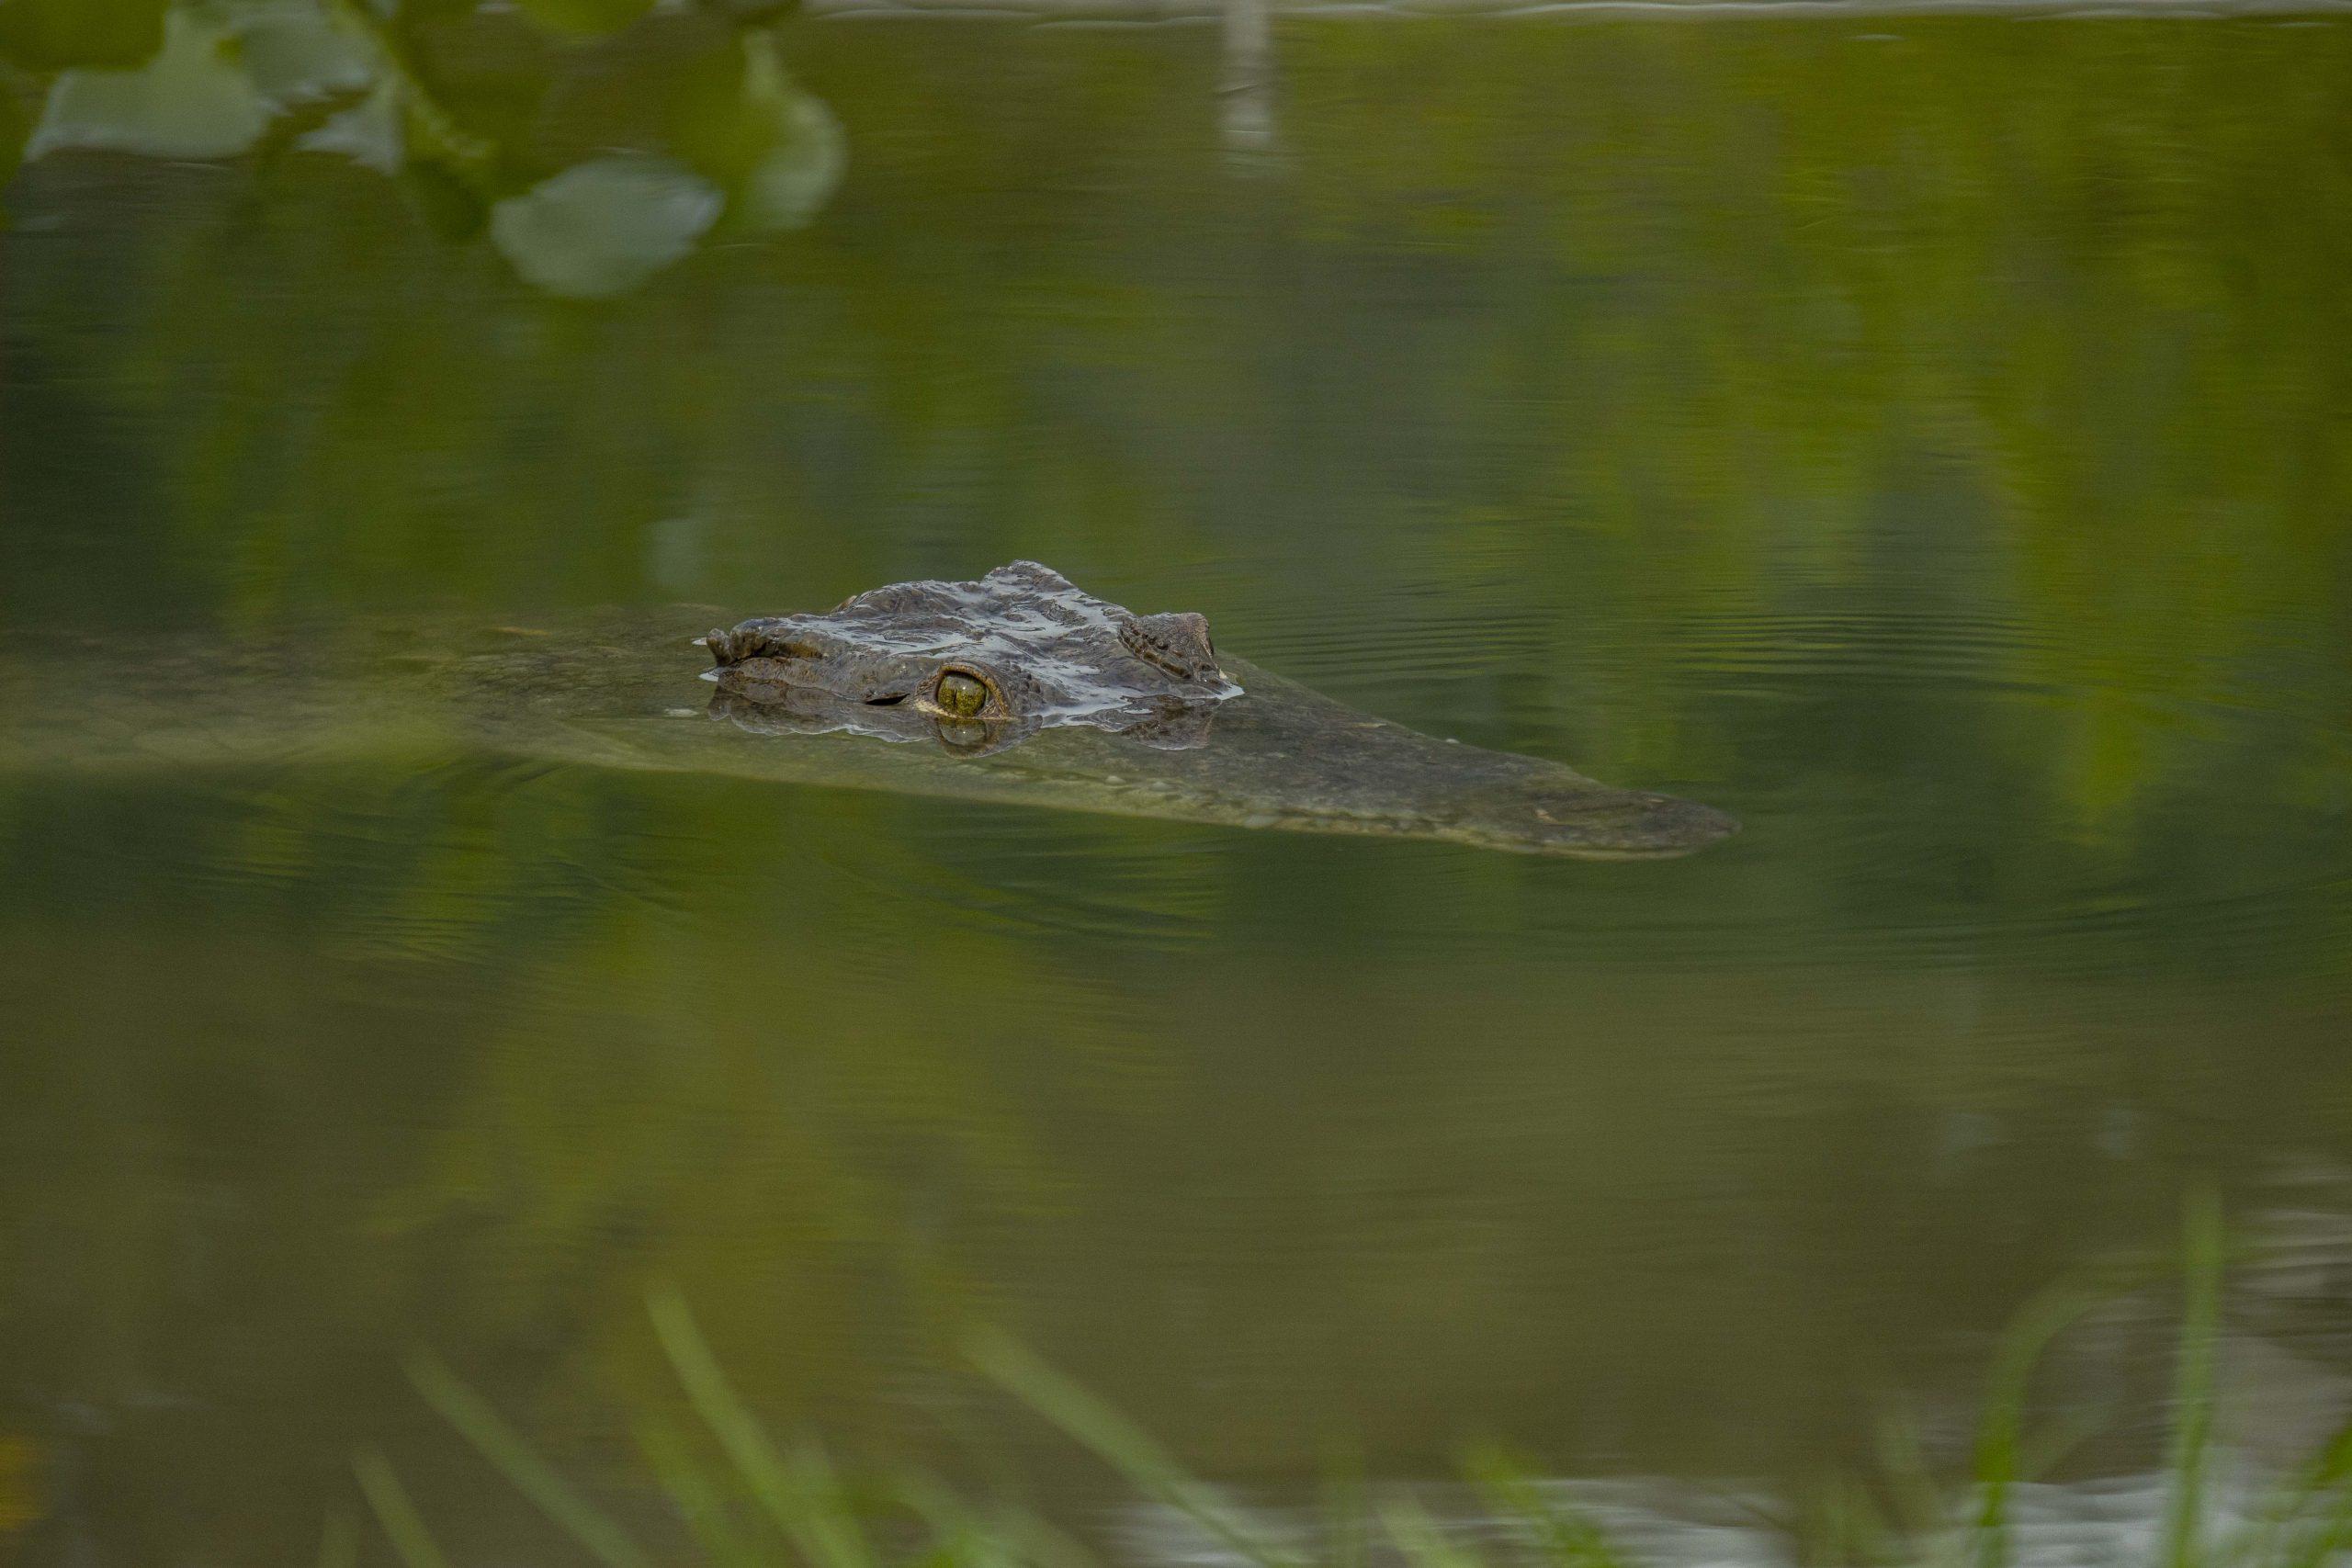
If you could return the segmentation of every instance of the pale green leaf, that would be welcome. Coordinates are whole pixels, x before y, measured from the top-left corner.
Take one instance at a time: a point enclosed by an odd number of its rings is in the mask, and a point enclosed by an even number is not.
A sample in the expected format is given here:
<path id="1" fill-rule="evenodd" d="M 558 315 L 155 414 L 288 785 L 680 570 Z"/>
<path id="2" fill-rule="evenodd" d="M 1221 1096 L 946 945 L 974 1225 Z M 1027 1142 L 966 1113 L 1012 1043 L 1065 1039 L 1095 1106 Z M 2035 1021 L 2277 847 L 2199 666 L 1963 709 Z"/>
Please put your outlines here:
<path id="1" fill-rule="evenodd" d="M 723 201 L 718 191 L 680 164 L 651 156 L 618 155 L 592 160 L 563 171 L 522 195 L 496 203 L 490 222 L 492 241 L 524 280 L 554 294 L 585 299 L 625 292 L 688 254 L 718 216 Z"/>
<path id="2" fill-rule="evenodd" d="M 25 154 L 32 160 L 62 148 L 104 149 L 176 158 L 215 158 L 237 155 L 251 148 L 273 118 L 273 107 L 257 91 L 236 57 L 234 39 L 219 23 L 179 10 L 171 15 L 164 50 L 144 66 L 132 71 L 75 70 L 60 74 L 51 89 L 41 118 Z"/>

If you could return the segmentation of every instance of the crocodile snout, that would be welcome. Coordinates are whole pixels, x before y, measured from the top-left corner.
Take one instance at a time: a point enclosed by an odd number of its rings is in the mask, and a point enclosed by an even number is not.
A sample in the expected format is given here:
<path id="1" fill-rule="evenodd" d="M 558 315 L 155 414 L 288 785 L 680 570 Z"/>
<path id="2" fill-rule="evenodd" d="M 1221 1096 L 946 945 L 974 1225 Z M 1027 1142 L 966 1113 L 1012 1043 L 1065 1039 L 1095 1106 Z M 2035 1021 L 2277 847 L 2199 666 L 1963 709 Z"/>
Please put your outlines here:
<path id="1" fill-rule="evenodd" d="M 1688 853 L 1737 833 L 1740 824 L 1726 813 L 1693 801 L 1644 791 L 1621 791 L 1596 785 L 1588 790 L 1537 794 L 1526 802 L 1529 852 L 1638 858 Z"/>

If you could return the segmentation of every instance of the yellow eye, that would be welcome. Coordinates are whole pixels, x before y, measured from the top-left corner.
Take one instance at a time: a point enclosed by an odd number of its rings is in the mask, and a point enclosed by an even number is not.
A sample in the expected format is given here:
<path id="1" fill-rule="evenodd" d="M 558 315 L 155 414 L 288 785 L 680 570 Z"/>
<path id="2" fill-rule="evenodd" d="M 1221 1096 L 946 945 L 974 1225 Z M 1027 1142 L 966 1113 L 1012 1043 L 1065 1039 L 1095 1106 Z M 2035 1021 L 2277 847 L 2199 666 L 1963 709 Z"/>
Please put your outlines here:
<path id="1" fill-rule="evenodd" d="M 981 682 L 968 675 L 952 671 L 940 678 L 934 697 L 940 708 L 952 715 L 967 717 L 978 716 L 987 702 L 988 689 Z"/>

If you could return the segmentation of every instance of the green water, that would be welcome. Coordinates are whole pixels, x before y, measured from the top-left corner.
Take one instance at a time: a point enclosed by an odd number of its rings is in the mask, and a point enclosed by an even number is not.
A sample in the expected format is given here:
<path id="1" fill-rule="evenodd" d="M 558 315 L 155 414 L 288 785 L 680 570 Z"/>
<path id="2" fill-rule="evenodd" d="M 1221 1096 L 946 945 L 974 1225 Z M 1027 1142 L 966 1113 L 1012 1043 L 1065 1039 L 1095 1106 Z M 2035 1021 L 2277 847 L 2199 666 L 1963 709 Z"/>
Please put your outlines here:
<path id="1" fill-rule="evenodd" d="M 381 1444 L 466 1561 L 573 1561 L 422 1405 L 398 1362 L 429 1344 L 618 1508 L 650 1508 L 630 1425 L 677 1398 L 644 1319 L 648 1286 L 673 1283 L 763 1417 L 860 1452 L 1023 1473 L 1081 1517 L 1102 1480 L 960 1367 L 963 1325 L 996 1324 L 1148 1423 L 1195 1470 L 1283 1495 L 1347 1443 L 1380 1478 L 1432 1475 L 1465 1436 L 1505 1435 L 1561 1475 L 1783 1482 L 1850 1462 L 1894 1402 L 1947 1433 L 1975 1394 L 1994 1329 L 2070 1265 L 2173 1234 L 2184 1184 L 2211 1175 L 2245 1226 L 2303 1248 L 2233 1326 L 2278 1382 L 2337 1387 L 2352 1362 L 2339 1277 L 2352 1215 L 2352 29 L 2270 20 L 1286 20 L 1265 124 L 1235 124 L 1213 29 L 804 17 L 749 52 L 717 22 L 663 16 L 586 43 L 444 3 L 411 28 L 404 67 L 237 6 L 181 16 L 186 85 L 34 137 L 0 237 L 0 671 L 68 629 L 195 648 L 320 623 L 533 625 L 686 602 L 748 615 L 1031 556 L 1136 609 L 1203 611 L 1224 649 L 1388 718 L 1730 810 L 1746 831 L 1688 861 L 1595 866 L 730 780 L 522 765 L 458 750 L 397 760 L 0 777 L 0 1559 L 101 1564 L 307 1561 L 362 1444 Z M 2052 1398 L 2111 1416 L 2090 1468 L 2142 1464 L 2165 1377 L 2162 1325 L 2083 1351 Z M 300 142 L 374 92 L 438 116 L 385 170 Z M 52 83 L 19 32 L 0 80 L 29 132 Z M 613 180 L 534 240 L 550 179 L 590 162 Z"/>

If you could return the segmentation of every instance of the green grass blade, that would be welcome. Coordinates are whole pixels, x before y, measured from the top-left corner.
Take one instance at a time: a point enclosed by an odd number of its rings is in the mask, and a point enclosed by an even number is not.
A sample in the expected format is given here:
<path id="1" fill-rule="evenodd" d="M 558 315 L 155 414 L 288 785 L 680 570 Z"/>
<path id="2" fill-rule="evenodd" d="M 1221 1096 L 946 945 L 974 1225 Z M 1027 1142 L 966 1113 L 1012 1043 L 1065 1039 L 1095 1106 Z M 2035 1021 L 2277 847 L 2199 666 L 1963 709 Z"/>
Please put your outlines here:
<path id="1" fill-rule="evenodd" d="M 1446 1535 L 1423 1508 L 1410 1501 L 1393 1501 L 1379 1507 L 1379 1517 L 1384 1531 L 1409 1568 L 1486 1568 L 1482 1558 Z"/>
<path id="2" fill-rule="evenodd" d="M 1795 1541 L 1798 1562 L 1857 1565 L 1894 1563 L 1899 1557 L 1897 1533 L 1876 1501 L 1859 1479 L 1842 1472 L 1826 1475 L 1815 1487 L 1799 1515 L 1801 1524 Z"/>
<path id="3" fill-rule="evenodd" d="M 1334 1445 L 1325 1451 L 1320 1493 L 1324 1541 L 1320 1558 L 1325 1568 L 1369 1568 L 1372 1539 L 1369 1491 L 1363 1460 L 1358 1452 Z"/>
<path id="4" fill-rule="evenodd" d="M 1018 1559 L 1002 1533 L 946 1485 L 921 1477 L 895 1477 L 888 1486 L 888 1500 L 921 1522 L 928 1535 L 927 1544 L 910 1560 L 902 1560 L 899 1568 L 937 1568 L 943 1564 L 968 1564 L 975 1568 L 1007 1568 Z"/>
<path id="5" fill-rule="evenodd" d="M 823 1449 L 812 1440 L 797 1445 L 788 1464 L 808 1509 L 802 1529 L 809 1549 L 822 1568 L 869 1568 L 875 1560 L 849 1492 Z"/>
<path id="6" fill-rule="evenodd" d="M 1160 1445 L 1094 1395 L 1002 1334 L 978 1330 L 966 1337 L 966 1354 L 978 1369 L 1146 1493 L 1178 1509 L 1231 1551 L 1263 1568 L 1302 1568 L 1295 1558 L 1263 1539 L 1207 1485 L 1191 1475 Z"/>
<path id="7" fill-rule="evenodd" d="M 2316 1562 L 2343 1550 L 2347 1530 L 2352 1530 L 2352 1425 L 2346 1425 L 2315 1452 L 2290 1483 L 2275 1487 L 2260 1502 L 2252 1518 L 2231 1533 L 2210 1555 L 2217 1561 L 2255 1565 L 2258 1568 L 2313 1568 Z"/>
<path id="8" fill-rule="evenodd" d="M 449 1560 L 435 1540 L 387 1458 L 379 1450 L 368 1448 L 354 1454 L 353 1470 L 363 1495 L 405 1568 L 450 1568 Z"/>
<path id="9" fill-rule="evenodd" d="M 2035 1480 L 2052 1472 L 2113 1421 L 2113 1406 L 2101 1403 L 2081 1410 L 2065 1413 L 2023 1440 L 2019 1448 L 2019 1479 Z"/>
<path id="10" fill-rule="evenodd" d="M 2259 1561 L 2267 1568 L 2318 1568 L 2339 1562 L 2352 1549 L 2352 1488 L 2335 1492 L 2330 1507 L 2319 1519 L 2290 1534 L 2286 1551 L 2267 1552 Z"/>
<path id="11" fill-rule="evenodd" d="M 1098 1557 L 1081 1542 L 1026 1509 L 1000 1505 L 984 1508 L 971 1504 L 937 1479 L 904 1474 L 889 1482 L 891 1499 L 924 1524 L 939 1540 L 970 1548 L 954 1554 L 958 1562 L 1031 1564 L 1035 1568 L 1102 1568 Z"/>
<path id="12" fill-rule="evenodd" d="M 500 1416 L 492 1405 L 464 1382 L 440 1359 L 420 1351 L 408 1358 L 403 1368 L 421 1395 L 521 1493 L 606 1568 L 652 1568 L 651 1560 L 612 1519 L 579 1493 Z"/>
<path id="13" fill-rule="evenodd" d="M 1973 1476 L 1978 1495 L 1963 1546 L 1976 1568 L 2007 1568 L 2010 1546 L 2008 1506 L 2011 1489 L 2030 1471 L 2025 1414 L 2032 1375 L 2052 1341 L 2084 1316 L 2156 1271 L 2149 1262 L 2127 1259 L 2089 1270 L 2043 1292 L 2014 1320 L 1998 1343 L 1974 1453 Z"/>
<path id="14" fill-rule="evenodd" d="M 650 1419 L 638 1427 L 638 1443 L 650 1469 L 699 1546 L 718 1568 L 764 1568 L 764 1560 L 737 1519 L 724 1488 L 699 1464 L 684 1435 L 665 1422 Z"/>
<path id="15" fill-rule="evenodd" d="M 1896 1526 L 1920 1560 L 1920 1568 L 1939 1568 L 1951 1558 L 1951 1525 L 1960 1513 L 1938 1482 L 1927 1458 L 1916 1415 L 1907 1408 L 1889 1410 L 1878 1422 L 1875 1445 L 1879 1469 L 1894 1510 Z"/>
<path id="16" fill-rule="evenodd" d="M 1557 1568 L 1622 1568 L 1623 1558 L 1602 1528 L 1581 1512 L 1545 1496 L 1530 1477 L 1528 1468 L 1500 1450 L 1490 1447 L 1472 1450 L 1464 1462 L 1464 1473 L 1493 1511 L 1515 1523 L 1527 1533 L 1544 1560 Z"/>
<path id="17" fill-rule="evenodd" d="M 658 1289 L 649 1294 L 649 1311 L 659 1340 L 690 1402 L 718 1440 L 751 1495 L 805 1559 L 819 1568 L 871 1568 L 872 1556 L 821 1456 L 805 1449 L 797 1470 L 777 1451 L 763 1429 L 734 1393 L 683 1299 L 673 1291 Z"/>
<path id="18" fill-rule="evenodd" d="M 2202 1556 L 2204 1492 L 2213 1411 L 2213 1360 L 2219 1334 L 2224 1239 L 2219 1196 L 2207 1189 L 2190 1196 L 2184 1222 L 2184 1316 L 2175 1383 L 2173 1434 L 2169 1461 L 2172 1482 L 2164 1560 L 2167 1568 L 2194 1568 Z"/>
<path id="19" fill-rule="evenodd" d="M 1048 1365 L 1004 1335 L 977 1332 L 967 1338 L 966 1354 L 986 1374 L 1127 1477 L 1156 1490 L 1192 1480 L 1175 1459 L 1153 1438 L 1073 1381 Z"/>

